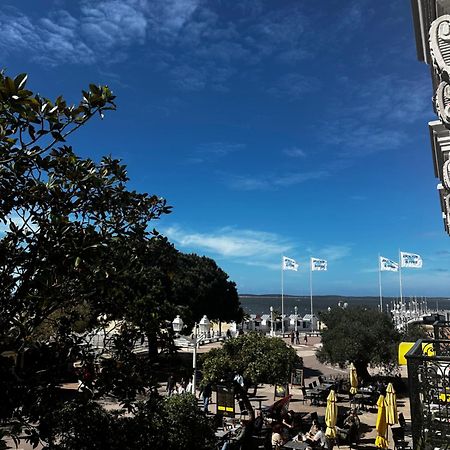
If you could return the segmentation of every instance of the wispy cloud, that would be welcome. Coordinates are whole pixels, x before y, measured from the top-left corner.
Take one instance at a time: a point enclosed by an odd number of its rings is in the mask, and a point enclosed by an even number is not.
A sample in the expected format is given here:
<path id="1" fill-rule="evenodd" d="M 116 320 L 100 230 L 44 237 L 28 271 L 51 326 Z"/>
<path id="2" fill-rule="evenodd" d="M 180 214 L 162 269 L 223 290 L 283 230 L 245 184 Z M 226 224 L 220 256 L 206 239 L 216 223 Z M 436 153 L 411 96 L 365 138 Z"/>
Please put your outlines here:
<path id="1" fill-rule="evenodd" d="M 205 143 L 198 145 L 194 153 L 189 157 L 187 161 L 192 164 L 197 164 L 214 161 L 221 158 L 225 157 L 230 154 L 236 152 L 244 150 L 247 145 L 240 143 L 214 142 Z"/>
<path id="2" fill-rule="evenodd" d="M 430 116 L 430 99 L 432 95 L 431 86 L 425 77 L 412 80 L 399 78 L 392 75 L 386 75 L 376 79 L 372 79 L 359 89 L 357 104 L 352 108 L 355 113 L 360 114 L 365 120 L 370 121 L 378 120 L 410 123 L 420 119 L 424 120 Z"/>
<path id="3" fill-rule="evenodd" d="M 282 97 L 293 101 L 301 99 L 307 94 L 317 91 L 320 85 L 317 79 L 296 73 L 290 73 L 283 75 L 278 79 L 274 81 L 271 87 L 267 89 L 267 92 L 276 97 Z"/>
<path id="4" fill-rule="evenodd" d="M 326 259 L 330 261 L 334 261 L 342 259 L 350 255 L 351 253 L 352 245 L 328 245 L 318 249 L 314 253 L 319 257 Z"/>
<path id="5" fill-rule="evenodd" d="M 329 176 L 329 172 L 325 170 L 318 170 L 314 171 L 296 172 L 262 175 L 235 175 L 226 177 L 226 182 L 231 188 L 241 190 L 264 190 L 281 188 L 304 183 L 310 181 L 323 179 Z"/>
<path id="6" fill-rule="evenodd" d="M 296 158 L 299 157 L 305 157 L 306 155 L 305 151 L 297 147 L 291 147 L 283 150 L 283 153 L 288 156 Z"/>
<path id="7" fill-rule="evenodd" d="M 40 16 L 32 15 L 25 9 L 4 7 L 0 13 L 0 24 L 2 31 L 0 49 L 5 56 L 19 50 L 28 54 L 31 59 L 52 66 L 64 64 L 90 64 L 101 63 L 108 66 L 127 59 L 133 48 L 138 49 L 144 57 L 154 62 L 153 69 L 163 71 L 177 88 L 184 91 L 198 91 L 206 88 L 222 91 L 228 90 L 228 80 L 242 72 L 242 65 L 249 71 L 254 69 L 266 58 L 275 58 L 282 64 L 294 63 L 308 55 L 308 45 L 304 36 L 308 21 L 302 13 L 300 5 L 279 5 L 270 8 L 258 1 L 250 1 L 230 3 L 225 14 L 221 2 L 207 2 L 200 0 L 80 0 L 66 10 L 63 2 L 54 2 L 53 7 L 41 10 Z M 311 89 L 311 81 L 292 74 L 279 79 L 272 92 L 276 95 L 299 96 Z M 258 76 L 257 68 L 253 73 Z"/>
<path id="8" fill-rule="evenodd" d="M 408 135 L 403 130 L 385 128 L 379 126 L 363 124 L 353 119 L 338 121 L 333 124 L 329 123 L 329 132 L 323 138 L 323 143 L 332 144 L 339 147 L 338 156 L 349 158 L 357 158 L 364 157 L 370 154 L 382 151 L 396 149 L 402 146 L 408 140 Z"/>
<path id="9" fill-rule="evenodd" d="M 276 234 L 251 230 L 241 230 L 229 227 L 223 228 L 210 233 L 188 232 L 177 226 L 174 226 L 163 230 L 163 233 L 177 244 L 183 249 L 187 249 L 191 251 L 204 252 L 225 257 L 239 258 L 246 257 L 259 257 L 263 255 L 271 257 L 275 255 L 279 255 L 291 249 L 291 245 Z"/>

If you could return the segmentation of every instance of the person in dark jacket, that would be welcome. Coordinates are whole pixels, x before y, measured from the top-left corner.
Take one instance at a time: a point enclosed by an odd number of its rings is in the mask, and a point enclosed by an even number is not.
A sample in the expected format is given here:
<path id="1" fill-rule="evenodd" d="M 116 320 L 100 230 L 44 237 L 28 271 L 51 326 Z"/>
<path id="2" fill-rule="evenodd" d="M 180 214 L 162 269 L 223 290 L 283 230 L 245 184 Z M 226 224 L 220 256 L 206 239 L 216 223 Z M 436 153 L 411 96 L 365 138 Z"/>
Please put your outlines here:
<path id="1" fill-rule="evenodd" d="M 205 384 L 202 390 L 203 402 L 203 410 L 206 414 L 208 411 L 208 410 L 210 398 L 212 394 L 212 384 L 208 382 L 208 383 Z"/>

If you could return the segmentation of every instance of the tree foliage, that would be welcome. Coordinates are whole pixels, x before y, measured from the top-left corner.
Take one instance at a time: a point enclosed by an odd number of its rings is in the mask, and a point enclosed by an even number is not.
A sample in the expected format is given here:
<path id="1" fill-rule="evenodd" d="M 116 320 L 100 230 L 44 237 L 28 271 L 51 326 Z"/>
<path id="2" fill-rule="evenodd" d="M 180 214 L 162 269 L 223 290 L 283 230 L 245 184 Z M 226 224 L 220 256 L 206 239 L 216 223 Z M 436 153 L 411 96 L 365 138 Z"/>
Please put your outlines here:
<path id="1" fill-rule="evenodd" d="M 429 338 L 429 335 L 428 335 L 424 326 L 420 324 L 410 324 L 412 325 L 408 325 L 401 335 L 401 340 L 405 342 L 415 342 L 420 339 L 424 339 Z"/>
<path id="2" fill-rule="evenodd" d="M 107 410 L 97 403 L 72 402 L 66 405 L 56 417 L 55 430 L 57 430 L 58 441 L 52 444 L 52 449 L 102 450 L 106 448 L 113 450 L 122 450 L 126 448 L 151 448 L 155 450 L 168 450 L 191 449 L 209 450 L 215 446 L 215 436 L 209 420 L 197 406 L 197 399 L 191 393 L 164 398 L 152 398 L 149 402 L 137 404 L 133 416 L 125 415 L 119 410 Z"/>
<path id="3" fill-rule="evenodd" d="M 172 211 L 163 198 L 129 189 L 126 167 L 111 156 L 103 157 L 99 163 L 78 156 L 66 142 L 68 136 L 96 115 L 102 117 L 106 111 L 115 109 L 114 96 L 108 87 L 91 84 L 78 105 L 69 105 L 61 96 L 54 101 L 32 93 L 26 86 L 27 76 L 23 73 L 13 79 L 0 72 L 0 420 L 9 420 L 12 434 L 26 433 L 30 442 L 36 444 L 40 441 L 52 448 L 127 448 L 106 444 L 138 424 L 147 430 L 145 447 L 165 432 L 145 420 L 167 427 L 172 425 L 158 416 L 164 410 L 176 426 L 201 430 L 207 442 L 206 422 L 198 415 L 192 399 L 184 398 L 164 403 L 154 395 L 148 395 L 156 387 L 157 348 L 171 348 L 171 334 L 163 326 L 181 310 L 195 307 L 195 283 L 198 297 L 214 311 L 214 299 L 226 304 L 235 313 L 239 311 L 233 283 L 210 261 L 182 255 L 149 224 Z M 75 361 L 79 363 L 85 390 L 73 399 L 66 398 L 60 386 Z M 104 395 L 113 396 L 134 418 L 104 411 L 96 401 Z M 110 345 L 101 352 L 93 346 L 89 333 L 110 328 L 110 323 L 116 326 L 106 334 Z M 134 347 L 147 339 L 150 351 L 147 358 L 138 357 Z M 174 436 L 162 448 L 181 448 L 179 439 Z M 190 285 L 191 289 L 187 304 L 179 288 Z M 139 396 L 147 396 L 148 402 L 143 406 L 138 401 Z M 184 418 L 174 416 L 176 410 L 185 414 Z M 222 313 L 217 309 L 215 315 L 220 318 Z"/>
<path id="4" fill-rule="evenodd" d="M 175 297 L 179 305 L 183 305 L 184 309 L 184 317 L 186 318 L 188 326 L 193 324 L 193 322 L 205 315 L 211 320 L 232 321 L 241 321 L 243 316 L 243 312 L 240 306 L 239 299 L 235 283 L 229 280 L 227 275 L 211 258 L 199 256 L 195 254 L 179 254 L 177 269 L 178 271 L 175 280 Z"/>
<path id="5" fill-rule="evenodd" d="M 210 350 L 204 357 L 202 365 L 205 379 L 216 382 L 223 378 L 228 374 L 239 373 L 253 384 L 264 383 L 274 384 L 288 382 L 291 371 L 295 364 L 300 362 L 295 350 L 279 338 L 268 337 L 259 333 L 251 332 L 225 341 L 222 347 Z"/>
<path id="6" fill-rule="evenodd" d="M 317 354 L 320 361 L 345 366 L 350 363 L 354 363 L 359 377 L 365 378 L 369 377 L 367 369 L 370 364 L 374 366 L 392 363 L 396 360 L 396 345 L 399 340 L 399 336 L 389 316 L 376 310 L 371 310 L 357 307 L 348 309 L 335 308 L 328 312 L 323 312 L 320 317 L 326 327 L 322 333 L 322 347 Z"/>
<path id="7" fill-rule="evenodd" d="M 239 373 L 251 384 L 268 383 L 274 385 L 288 382 L 292 368 L 301 363 L 300 359 L 293 348 L 287 345 L 282 339 L 270 337 L 255 332 L 251 332 L 228 340 L 219 348 L 213 349 L 204 355 L 202 362 L 202 368 L 205 381 L 216 382 L 232 379 L 234 374 Z M 250 417 L 254 419 L 254 413 L 245 391 L 242 392 L 236 383 L 235 387 L 244 401 L 250 413 Z"/>

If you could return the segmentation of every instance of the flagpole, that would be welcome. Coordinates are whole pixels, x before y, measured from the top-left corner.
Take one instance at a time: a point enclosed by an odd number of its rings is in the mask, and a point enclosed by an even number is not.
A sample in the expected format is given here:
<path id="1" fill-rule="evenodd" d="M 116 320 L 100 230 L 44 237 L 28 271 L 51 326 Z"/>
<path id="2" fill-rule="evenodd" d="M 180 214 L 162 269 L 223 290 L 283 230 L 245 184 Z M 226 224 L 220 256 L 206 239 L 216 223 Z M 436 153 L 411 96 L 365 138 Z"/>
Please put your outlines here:
<path id="1" fill-rule="evenodd" d="M 312 258 L 310 261 L 310 297 L 311 315 L 311 331 L 313 331 L 313 303 L 312 284 Z"/>
<path id="2" fill-rule="evenodd" d="M 402 278 L 401 271 L 402 273 L 401 266 L 402 268 L 401 259 L 401 253 L 399 248 L 399 274 L 400 292 L 400 299 L 401 305 L 403 302 L 402 285 Z"/>
<path id="3" fill-rule="evenodd" d="M 379 281 L 379 288 L 380 306 L 380 312 L 383 312 L 383 305 L 382 294 L 381 275 L 381 263 L 380 254 L 378 254 L 378 263 Z"/>
<path id="4" fill-rule="evenodd" d="M 283 258 L 282 256 L 281 275 L 281 310 L 282 332 L 282 336 L 284 336 L 284 271 L 283 262 Z"/>

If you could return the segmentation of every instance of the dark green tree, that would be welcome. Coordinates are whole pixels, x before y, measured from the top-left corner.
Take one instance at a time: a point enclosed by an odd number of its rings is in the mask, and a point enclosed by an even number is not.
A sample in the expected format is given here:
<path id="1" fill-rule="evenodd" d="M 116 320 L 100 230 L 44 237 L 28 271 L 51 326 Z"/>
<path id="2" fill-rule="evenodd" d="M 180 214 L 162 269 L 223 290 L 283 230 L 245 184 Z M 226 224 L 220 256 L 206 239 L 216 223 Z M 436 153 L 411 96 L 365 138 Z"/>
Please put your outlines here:
<path id="1" fill-rule="evenodd" d="M 151 448 L 157 450 L 168 450 L 191 449 L 209 450 L 214 448 L 216 441 L 213 429 L 209 420 L 197 406 L 197 399 L 192 395 L 187 394 L 164 398 L 153 398 L 146 402 L 137 404 L 134 414 L 130 416 L 126 416 L 119 410 L 108 411 L 96 403 L 85 404 L 74 402 L 67 404 L 59 414 L 55 416 L 58 441 L 53 444 L 51 448 L 55 450 L 71 449 L 84 450 L 102 450 L 106 448 L 110 450 L 121 450 L 129 448 Z"/>
<path id="2" fill-rule="evenodd" d="M 243 317 L 243 311 L 241 307 L 235 283 L 229 280 L 228 275 L 210 258 L 193 254 L 186 254 L 180 253 L 178 257 L 177 275 L 174 280 L 175 301 L 183 310 L 185 322 L 189 326 L 206 314 L 209 319 L 217 321 L 233 321 L 240 322 Z"/>
<path id="3" fill-rule="evenodd" d="M 368 365 L 376 366 L 391 363 L 396 360 L 397 346 L 399 339 L 399 334 L 396 330 L 390 316 L 375 310 L 357 307 L 353 308 L 334 308 L 330 311 L 321 313 L 320 318 L 326 327 L 322 332 L 322 346 L 316 355 L 320 361 L 344 367 L 350 363 L 354 364 L 359 377 L 366 379 L 370 378 L 368 371 Z"/>
<path id="4" fill-rule="evenodd" d="M 109 448 L 108 442 L 140 421 L 152 420 L 152 414 L 170 406 L 170 402 L 161 406 L 156 395 L 146 395 L 155 388 L 155 355 L 140 359 L 133 349 L 146 337 L 152 350 L 170 344 L 170 334 L 164 332 L 165 320 L 173 318 L 178 306 L 172 300 L 178 253 L 168 242 L 149 227 L 149 223 L 172 211 L 163 198 L 129 190 L 126 166 L 110 156 L 102 158 L 100 163 L 78 157 L 66 141 L 67 137 L 96 115 L 103 117 L 105 111 L 115 109 L 114 97 L 108 87 L 91 85 L 78 105 L 71 106 L 60 96 L 53 102 L 26 89 L 27 76 L 23 74 L 11 79 L 2 72 L 0 78 L 0 294 L 0 420 L 8 420 L 12 436 L 25 433 L 32 444 L 42 443 L 50 448 L 65 444 L 64 448 L 100 448 Z M 78 361 L 85 390 L 74 399 L 69 398 L 60 387 L 74 361 Z M 117 324 L 109 336 L 110 346 L 101 354 L 94 349 L 86 333 L 107 327 L 112 323 Z M 121 414 L 112 415 L 97 405 L 97 398 L 110 394 L 133 415 L 135 422 Z M 203 429 L 206 422 L 190 409 L 195 402 L 184 399 L 182 403 L 169 411 L 183 411 L 188 419 L 186 427 Z M 164 431 L 148 424 L 147 445 L 155 442 Z M 149 396 L 148 406 L 142 407 L 137 400 L 138 394 Z M 164 448 L 178 448 L 168 441 Z M 183 418 L 173 418 L 174 423 L 183 423 Z M 164 425 L 155 414 L 155 424 Z"/>
<path id="5" fill-rule="evenodd" d="M 420 324 L 412 324 L 407 327 L 401 335 L 401 340 L 405 342 L 415 342 L 420 339 L 424 339 L 429 338 L 429 337 L 424 326 Z"/>
<path id="6" fill-rule="evenodd" d="M 255 332 L 251 332 L 226 341 L 221 348 L 213 349 L 205 354 L 202 365 L 204 380 L 216 383 L 224 379 L 232 380 L 235 374 L 239 373 L 251 384 L 267 383 L 274 385 L 288 382 L 293 367 L 302 363 L 300 359 L 293 348 L 287 345 L 282 339 L 270 337 Z M 249 412 L 250 420 L 254 420 L 254 411 L 246 392 L 239 384 L 234 383 L 237 395 L 241 397 Z"/>

